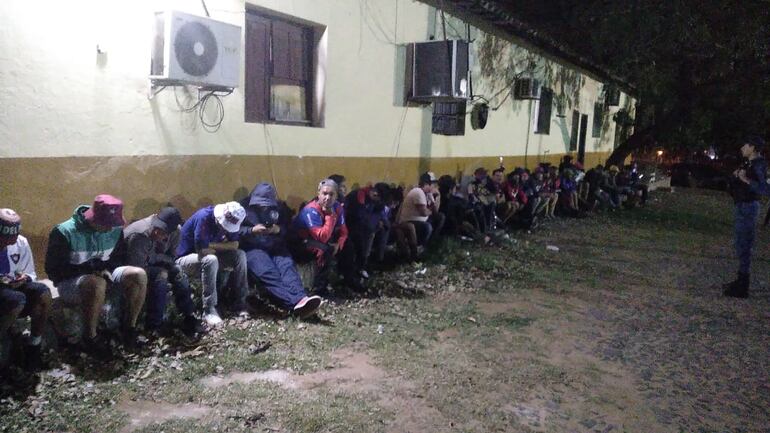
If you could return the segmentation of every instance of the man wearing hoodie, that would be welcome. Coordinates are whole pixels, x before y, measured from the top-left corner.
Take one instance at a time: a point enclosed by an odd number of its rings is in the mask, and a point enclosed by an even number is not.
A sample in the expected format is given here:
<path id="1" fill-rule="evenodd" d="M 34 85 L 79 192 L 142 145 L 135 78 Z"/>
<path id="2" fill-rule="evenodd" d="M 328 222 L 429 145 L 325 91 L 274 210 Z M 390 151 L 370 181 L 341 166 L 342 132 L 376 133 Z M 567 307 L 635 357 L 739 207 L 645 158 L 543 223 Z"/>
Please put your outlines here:
<path id="1" fill-rule="evenodd" d="M 50 233 L 45 263 L 46 273 L 59 290 L 59 298 L 65 303 L 81 306 L 84 319 L 84 330 L 81 342 L 84 351 L 100 358 L 108 357 L 110 350 L 105 341 L 97 340 L 97 325 L 108 290 L 120 290 L 126 302 L 126 311 L 123 327 L 124 342 L 129 348 L 136 344 L 136 323 L 145 300 L 147 283 L 147 277 L 144 269 L 126 265 L 126 248 L 122 230 L 124 220 L 122 215 L 123 205 L 121 200 L 110 195 L 103 194 L 96 197 L 92 206 L 82 205 L 76 208 L 71 218 L 55 227 Z"/>
<path id="2" fill-rule="evenodd" d="M 166 309 L 169 287 L 173 291 L 177 309 L 183 317 L 182 331 L 189 337 L 193 337 L 204 330 L 195 316 L 191 289 L 187 276 L 174 261 L 176 249 L 179 243 L 181 216 L 177 209 L 169 206 L 161 209 L 158 213 L 136 221 L 123 230 L 128 249 L 128 264 L 145 269 L 148 279 L 147 309 L 145 319 L 145 330 L 154 333 L 163 332 L 164 316 Z"/>
<path id="3" fill-rule="evenodd" d="M 250 274 L 261 281 L 270 295 L 279 302 L 280 306 L 301 318 L 309 317 L 317 311 L 323 300 L 318 296 L 308 296 L 287 245 L 286 240 L 287 227 L 282 222 L 275 189 L 270 183 L 259 183 L 248 196 L 239 203 L 246 209 L 246 216 L 239 231 L 240 248 L 246 252 L 247 269 Z"/>
<path id="4" fill-rule="evenodd" d="M 389 217 L 389 208 L 385 205 L 389 198 L 389 186 L 384 183 L 378 183 L 373 186 L 368 186 L 351 191 L 348 195 L 344 205 L 346 221 L 349 229 L 351 241 L 356 250 L 355 270 L 365 278 L 369 278 L 368 271 L 369 258 L 372 253 L 374 242 L 376 237 L 387 240 L 390 226 Z M 378 247 L 377 257 L 382 258 L 385 245 L 381 244 Z"/>
<path id="5" fill-rule="evenodd" d="M 248 293 L 247 273 L 245 252 L 239 249 L 238 234 L 242 222 L 245 217 L 245 210 L 238 202 L 228 202 L 199 209 L 182 225 L 180 241 L 176 251 L 177 255 L 176 263 L 189 275 L 196 275 L 200 277 L 203 293 L 203 319 L 210 326 L 217 326 L 223 322 L 218 311 L 218 277 L 222 278 L 229 277 L 234 303 L 230 309 L 241 317 L 248 317 L 245 300 Z M 225 271 L 226 266 L 231 269 L 229 273 Z"/>

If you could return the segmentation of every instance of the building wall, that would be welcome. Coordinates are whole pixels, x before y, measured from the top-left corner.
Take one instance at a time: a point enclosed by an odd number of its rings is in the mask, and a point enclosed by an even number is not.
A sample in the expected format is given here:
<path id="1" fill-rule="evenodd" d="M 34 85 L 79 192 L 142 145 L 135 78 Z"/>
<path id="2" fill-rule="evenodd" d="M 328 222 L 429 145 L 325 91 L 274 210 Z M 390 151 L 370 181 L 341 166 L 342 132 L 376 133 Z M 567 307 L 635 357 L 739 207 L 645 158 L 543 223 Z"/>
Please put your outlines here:
<path id="1" fill-rule="evenodd" d="M 205 132 L 194 114 L 181 112 L 180 107 L 190 100 L 185 88 L 169 88 L 149 100 L 149 75 L 152 12 L 172 8 L 203 16 L 202 5 L 198 1 L 116 0 L 42 1 L 4 0 L 0 5 L 0 149 L 4 169 L 0 195 L 0 206 L 16 208 L 24 219 L 24 231 L 33 241 L 37 256 L 43 256 L 44 240 L 52 225 L 65 219 L 77 204 L 89 202 L 97 193 L 108 192 L 125 199 L 127 219 L 140 218 L 169 200 L 188 214 L 198 206 L 240 197 L 259 181 L 274 181 L 280 194 L 294 204 L 312 195 L 318 179 L 332 173 L 344 173 L 352 184 L 384 180 L 410 185 L 428 167 L 438 174 L 463 174 L 479 165 L 494 166 L 502 155 L 508 168 L 518 165 L 534 166 L 538 161 L 557 161 L 568 149 L 571 115 L 561 119 L 553 115 L 550 135 L 534 134 L 531 114 L 534 108 L 529 101 L 503 100 L 506 91 L 490 101 L 501 108 L 491 113 L 487 129 L 474 131 L 468 122 L 465 137 L 431 135 L 431 108 L 404 105 L 402 100 L 403 60 L 399 44 L 442 37 L 440 20 L 434 8 L 411 0 L 255 0 L 247 3 L 326 26 L 325 47 L 327 53 L 323 128 L 245 123 L 243 85 L 224 99 L 225 119 L 218 133 Z M 525 58 L 551 71 L 568 71 L 582 83 L 573 104 L 589 116 L 585 162 L 593 164 L 605 158 L 612 148 L 615 125 L 610 121 L 601 138 L 591 138 L 590 117 L 602 86 L 597 80 L 524 48 L 524 43 L 507 44 L 501 76 L 520 66 L 513 60 Z M 241 0 L 207 0 L 212 18 L 243 26 L 245 3 Z M 501 89 L 495 73 L 483 77 L 477 41 L 473 49 L 474 92 L 489 95 Z M 450 16 L 449 37 L 462 36 L 464 23 Z M 479 42 L 488 35 L 473 27 L 470 35 Z M 558 89 L 558 78 L 549 84 Z"/>

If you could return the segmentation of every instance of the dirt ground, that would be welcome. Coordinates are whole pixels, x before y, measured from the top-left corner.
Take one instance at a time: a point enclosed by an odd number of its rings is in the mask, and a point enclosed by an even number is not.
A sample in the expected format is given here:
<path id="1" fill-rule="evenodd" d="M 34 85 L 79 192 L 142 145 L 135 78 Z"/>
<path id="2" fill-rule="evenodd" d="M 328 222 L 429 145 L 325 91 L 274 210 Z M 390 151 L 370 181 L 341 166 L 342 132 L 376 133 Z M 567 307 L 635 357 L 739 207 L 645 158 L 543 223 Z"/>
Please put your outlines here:
<path id="1" fill-rule="evenodd" d="M 0 431 L 177 432 L 412 432 L 770 432 L 770 301 L 769 230 L 760 228 L 749 300 L 724 299 L 719 286 L 732 277 L 736 266 L 731 247 L 731 207 L 726 194 L 691 190 L 655 194 L 648 207 L 579 219 L 553 221 L 532 233 L 515 232 L 499 246 L 481 247 L 462 242 L 448 242 L 425 261 L 426 272 L 407 266 L 372 277 L 370 297 L 341 297 L 326 305 L 320 319 L 308 322 L 265 316 L 247 322 L 229 320 L 224 328 L 206 337 L 200 346 L 183 347 L 172 341 L 155 343 L 146 353 L 107 365 L 95 365 L 79 357 L 41 375 L 25 393 L 6 390 L 0 405 Z"/>

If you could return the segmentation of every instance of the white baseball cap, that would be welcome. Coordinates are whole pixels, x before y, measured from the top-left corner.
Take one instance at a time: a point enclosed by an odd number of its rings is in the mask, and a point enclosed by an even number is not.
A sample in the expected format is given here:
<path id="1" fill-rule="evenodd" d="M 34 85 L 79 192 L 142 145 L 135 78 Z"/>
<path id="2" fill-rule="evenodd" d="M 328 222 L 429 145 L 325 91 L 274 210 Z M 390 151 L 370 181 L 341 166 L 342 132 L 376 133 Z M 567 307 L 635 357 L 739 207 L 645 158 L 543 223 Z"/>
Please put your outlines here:
<path id="1" fill-rule="evenodd" d="M 222 226 L 226 231 L 231 233 L 238 232 L 243 221 L 246 215 L 245 209 L 237 202 L 228 202 L 223 204 L 219 204 L 214 207 L 214 216 L 218 224 Z"/>

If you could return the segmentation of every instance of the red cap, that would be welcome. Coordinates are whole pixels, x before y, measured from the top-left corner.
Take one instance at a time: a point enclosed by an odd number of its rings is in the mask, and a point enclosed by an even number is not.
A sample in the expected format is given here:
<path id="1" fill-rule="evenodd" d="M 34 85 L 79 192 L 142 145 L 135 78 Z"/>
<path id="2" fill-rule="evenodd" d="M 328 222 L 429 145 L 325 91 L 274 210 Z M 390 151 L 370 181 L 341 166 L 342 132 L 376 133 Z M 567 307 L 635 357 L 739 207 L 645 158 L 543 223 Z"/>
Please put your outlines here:
<path id="1" fill-rule="evenodd" d="M 125 224 L 122 214 L 123 206 L 123 202 L 119 199 L 111 195 L 103 194 L 97 196 L 94 200 L 93 206 L 84 212 L 84 216 L 87 221 L 100 226 L 109 227 L 119 227 Z"/>

